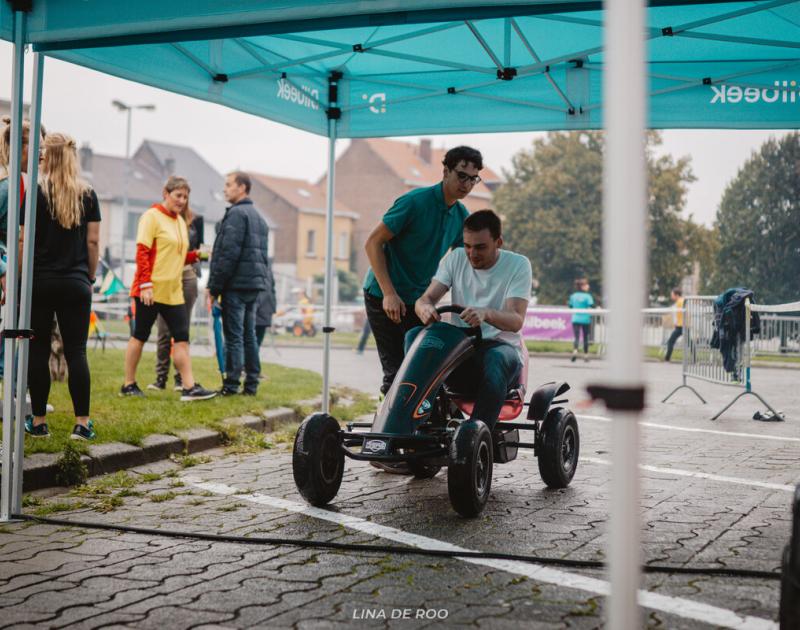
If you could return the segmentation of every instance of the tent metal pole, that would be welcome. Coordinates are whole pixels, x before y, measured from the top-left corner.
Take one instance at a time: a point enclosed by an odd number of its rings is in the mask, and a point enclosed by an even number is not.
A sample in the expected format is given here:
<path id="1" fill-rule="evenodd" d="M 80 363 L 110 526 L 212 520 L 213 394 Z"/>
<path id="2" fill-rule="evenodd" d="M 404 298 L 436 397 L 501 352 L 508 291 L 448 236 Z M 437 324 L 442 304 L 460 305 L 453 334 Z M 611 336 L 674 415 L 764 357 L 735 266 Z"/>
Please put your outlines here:
<path id="1" fill-rule="evenodd" d="M 330 79 L 328 119 L 328 136 L 329 140 L 328 155 L 326 230 L 325 271 L 324 293 L 323 360 L 323 370 L 322 413 L 330 413 L 330 357 L 331 335 L 334 329 L 331 325 L 331 311 L 332 293 L 334 289 L 333 277 L 334 261 L 333 243 L 334 221 L 335 186 L 335 150 L 337 135 L 337 120 L 342 111 L 338 109 L 338 81 L 341 76 L 334 72 Z"/>
<path id="2" fill-rule="evenodd" d="M 24 31 L 26 23 L 26 14 L 17 10 L 14 14 L 14 32 L 12 72 L 10 150 L 8 172 L 9 184 L 7 223 L 7 256 L 6 301 L 3 313 L 3 329 L 8 330 L 17 329 L 17 311 L 18 291 L 17 284 L 19 216 L 22 146 L 24 63 Z M 22 477 L 22 460 L 12 456 L 16 441 L 16 433 L 22 431 L 22 416 L 17 423 L 14 414 L 14 373 L 16 338 L 9 337 L 2 340 L 5 346 L 2 412 L 3 410 L 2 479 L 0 486 L 0 522 L 9 522 L 13 513 L 13 490 L 17 484 L 17 477 Z"/>
<path id="3" fill-rule="evenodd" d="M 41 113 L 44 61 L 44 56 L 36 52 L 33 56 L 33 69 L 28 156 L 28 187 L 26 196 L 25 215 L 28 218 L 24 227 L 24 249 L 22 257 L 22 271 L 18 328 L 24 330 L 29 329 L 31 321 L 33 260 L 35 237 L 37 202 Z M 15 418 L 25 418 L 26 396 L 28 385 L 28 367 L 30 344 L 30 339 L 21 337 L 18 343 L 18 356 L 16 384 Z M 24 456 L 24 436 L 21 430 L 16 433 L 15 458 L 20 464 L 12 496 L 12 506 L 14 515 L 22 512 L 22 464 Z"/>
<path id="4" fill-rule="evenodd" d="M 639 508 L 640 482 L 638 465 L 640 418 L 644 395 L 641 379 L 642 349 L 640 334 L 643 325 L 641 312 L 646 291 L 646 181 L 645 136 L 646 114 L 645 9 L 643 0 L 609 0 L 606 5 L 605 50 L 607 65 L 603 94 L 606 141 L 604 156 L 604 219 L 603 259 L 605 290 L 608 298 L 610 343 L 608 349 L 610 387 L 619 399 L 613 403 L 607 401 L 613 420 L 611 429 L 612 461 L 609 531 L 609 568 L 611 587 L 607 627 L 617 630 L 635 630 L 643 626 L 636 598 L 641 582 L 641 526 Z"/>

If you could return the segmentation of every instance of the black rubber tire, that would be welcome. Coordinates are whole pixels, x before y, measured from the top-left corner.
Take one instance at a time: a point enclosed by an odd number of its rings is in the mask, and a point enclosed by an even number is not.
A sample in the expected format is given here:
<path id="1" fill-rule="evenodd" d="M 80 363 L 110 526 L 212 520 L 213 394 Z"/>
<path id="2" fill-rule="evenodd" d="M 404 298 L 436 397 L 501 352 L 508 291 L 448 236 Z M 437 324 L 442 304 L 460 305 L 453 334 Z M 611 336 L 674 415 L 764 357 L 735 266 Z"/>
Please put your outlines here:
<path id="1" fill-rule="evenodd" d="M 793 572 L 790 561 L 792 549 L 791 551 L 791 542 L 784 548 L 781 579 L 781 586 L 779 612 L 779 626 L 781 630 L 794 630 L 800 627 L 800 575 L 793 575 Z"/>
<path id="2" fill-rule="evenodd" d="M 315 413 L 306 418 L 300 426 L 295 437 L 293 452 L 293 476 L 299 492 L 307 502 L 314 506 L 323 506 L 329 503 L 337 494 L 341 484 L 344 470 L 344 454 L 340 446 L 340 427 L 337 421 L 329 415 L 321 413 Z"/>
<path id="3" fill-rule="evenodd" d="M 440 470 L 442 466 L 428 463 L 424 460 L 417 460 L 411 459 L 407 461 L 409 469 L 416 479 L 429 479 L 434 477 Z"/>
<path id="4" fill-rule="evenodd" d="M 555 489 L 567 487 L 571 481 L 577 468 L 580 449 L 580 440 L 577 422 L 573 413 L 563 408 L 550 410 L 542 425 L 542 434 L 538 456 L 538 465 L 541 478 L 548 487 Z"/>
<path id="5" fill-rule="evenodd" d="M 448 492 L 452 507 L 463 517 L 470 518 L 478 516 L 484 508 L 490 494 L 493 468 L 493 448 L 491 434 L 485 423 L 479 420 L 470 420 L 461 423 L 454 435 L 450 445 L 448 469 Z"/>

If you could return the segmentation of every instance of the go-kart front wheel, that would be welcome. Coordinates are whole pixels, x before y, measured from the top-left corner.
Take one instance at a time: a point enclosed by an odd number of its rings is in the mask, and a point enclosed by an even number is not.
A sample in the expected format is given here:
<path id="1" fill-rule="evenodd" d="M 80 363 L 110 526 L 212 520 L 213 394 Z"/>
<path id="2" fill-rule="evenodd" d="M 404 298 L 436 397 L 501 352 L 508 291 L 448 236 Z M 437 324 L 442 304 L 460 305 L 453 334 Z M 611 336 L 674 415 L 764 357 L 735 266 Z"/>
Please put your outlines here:
<path id="1" fill-rule="evenodd" d="M 575 473 L 578 461 L 580 442 L 577 422 L 573 413 L 567 409 L 557 408 L 550 411 L 544 421 L 542 427 L 542 434 L 538 456 L 538 465 L 541 478 L 548 487 L 556 489 L 568 487 Z"/>
<path id="2" fill-rule="evenodd" d="M 306 501 L 315 506 L 322 506 L 328 503 L 336 496 L 341 484 L 344 468 L 344 455 L 340 445 L 340 428 L 338 423 L 331 415 L 316 413 L 305 419 L 299 428 L 294 441 L 293 458 L 293 474 L 296 485 L 300 493 Z"/>
<path id="3" fill-rule="evenodd" d="M 482 511 L 487 501 L 491 488 L 493 465 L 493 451 L 491 434 L 485 423 L 479 420 L 470 420 L 461 423 L 452 439 L 450 446 L 448 470 L 448 489 L 451 505 L 463 517 L 475 517 Z"/>

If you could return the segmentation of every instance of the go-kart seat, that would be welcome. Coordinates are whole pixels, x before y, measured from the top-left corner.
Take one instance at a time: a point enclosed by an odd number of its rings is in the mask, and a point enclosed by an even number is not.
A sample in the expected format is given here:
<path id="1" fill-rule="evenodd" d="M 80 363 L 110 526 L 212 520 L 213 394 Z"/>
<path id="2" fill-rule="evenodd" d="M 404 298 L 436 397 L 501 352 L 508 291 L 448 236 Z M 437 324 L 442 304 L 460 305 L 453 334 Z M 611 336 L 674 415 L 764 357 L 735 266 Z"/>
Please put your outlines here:
<path id="1" fill-rule="evenodd" d="M 501 409 L 498 420 L 514 420 L 522 413 L 525 397 L 528 371 L 529 355 L 527 347 L 521 339 L 520 348 L 523 360 L 522 368 L 516 385 L 508 390 L 505 401 Z M 475 401 L 471 398 L 469 394 L 456 392 L 446 387 L 452 402 L 467 416 L 471 416 Z"/>

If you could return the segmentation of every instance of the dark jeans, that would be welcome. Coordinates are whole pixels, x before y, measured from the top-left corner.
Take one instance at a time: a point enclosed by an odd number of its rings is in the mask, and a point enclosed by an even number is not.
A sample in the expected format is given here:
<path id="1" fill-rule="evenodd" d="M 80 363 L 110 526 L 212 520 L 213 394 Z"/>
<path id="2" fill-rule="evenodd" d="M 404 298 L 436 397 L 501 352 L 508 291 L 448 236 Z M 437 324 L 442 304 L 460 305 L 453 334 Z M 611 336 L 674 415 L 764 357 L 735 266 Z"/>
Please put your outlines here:
<path id="1" fill-rule="evenodd" d="M 262 344 L 265 337 L 267 330 L 271 327 L 268 325 L 256 325 L 255 329 L 257 345 L 260 348 Z"/>
<path id="2" fill-rule="evenodd" d="M 260 371 L 259 349 L 256 338 L 255 319 L 259 291 L 232 291 L 222 293 L 222 319 L 225 342 L 225 377 L 223 383 L 225 390 L 238 391 L 243 368 L 245 373 L 244 392 L 255 393 L 258 387 Z"/>
<path id="3" fill-rule="evenodd" d="M 399 324 L 392 322 L 383 310 L 381 298 L 377 298 L 365 291 L 364 293 L 367 318 L 374 336 L 383 372 L 383 382 L 380 391 L 385 394 L 389 389 L 404 358 L 404 335 L 411 329 L 422 325 L 414 310 L 414 306 L 406 303 L 406 312 Z"/>
<path id="4" fill-rule="evenodd" d="M 361 334 L 357 346 L 357 353 L 363 353 L 364 350 L 369 337 L 371 334 L 371 328 L 369 320 L 366 320 L 363 326 Z"/>
<path id="5" fill-rule="evenodd" d="M 490 430 L 494 428 L 509 390 L 517 385 L 522 366 L 518 351 L 508 343 L 489 340 L 482 341 L 475 354 L 455 369 L 446 380 L 447 385 L 459 393 L 471 393 L 470 398 L 474 397 L 475 403 L 471 417 L 485 422 Z M 409 349 L 423 327 L 418 327 L 409 331 L 405 337 L 405 350 Z"/>
<path id="6" fill-rule="evenodd" d="M 157 329 L 158 333 L 156 359 L 156 380 L 162 382 L 166 382 L 169 374 L 170 354 L 172 338 L 166 321 L 160 314 L 157 319 Z M 185 273 L 183 279 L 183 288 L 184 304 L 187 322 L 191 323 L 191 315 L 198 296 L 198 285 L 196 276 L 192 270 L 191 275 Z M 176 367 L 175 374 L 175 382 L 180 384 L 181 378 Z"/>
<path id="7" fill-rule="evenodd" d="M 582 330 L 583 336 L 583 350 L 585 354 L 588 354 L 589 346 L 589 342 L 590 324 L 585 324 L 573 323 L 572 325 L 574 337 L 574 348 L 576 351 L 579 347 L 579 341 Z"/>
<path id="8" fill-rule="evenodd" d="M 683 332 L 683 326 L 676 326 L 669 338 L 667 344 L 667 348 L 665 357 L 665 361 L 670 361 L 674 348 L 676 342 L 681 336 Z"/>
<path id="9" fill-rule="evenodd" d="M 69 278 L 47 279 L 35 278 L 33 284 L 31 322 L 34 337 L 31 341 L 28 374 L 33 415 L 45 417 L 51 382 L 49 364 L 51 349 L 51 332 L 54 314 L 57 319 L 63 343 L 65 357 L 68 367 L 68 386 L 75 416 L 89 416 L 91 382 L 86 350 L 91 309 L 92 293 L 88 279 L 81 280 Z"/>

